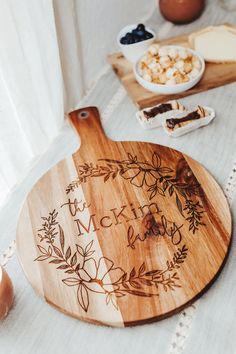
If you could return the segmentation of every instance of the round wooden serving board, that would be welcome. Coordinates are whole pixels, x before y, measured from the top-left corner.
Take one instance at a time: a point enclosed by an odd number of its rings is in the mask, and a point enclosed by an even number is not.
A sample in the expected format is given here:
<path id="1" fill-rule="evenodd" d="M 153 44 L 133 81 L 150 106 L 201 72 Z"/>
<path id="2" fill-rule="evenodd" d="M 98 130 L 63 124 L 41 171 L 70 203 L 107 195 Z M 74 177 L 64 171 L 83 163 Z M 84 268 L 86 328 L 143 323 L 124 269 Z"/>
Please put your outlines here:
<path id="1" fill-rule="evenodd" d="M 104 134 L 96 107 L 71 112 L 70 119 L 81 137 L 81 147 L 73 156 L 60 162 L 42 177 L 31 191 L 22 209 L 17 230 L 17 247 L 20 260 L 27 278 L 37 292 L 48 302 L 67 314 L 89 322 L 120 327 L 139 324 L 161 319 L 175 313 L 192 302 L 207 289 L 221 269 L 228 251 L 231 237 L 231 218 L 229 208 L 223 192 L 210 174 L 197 162 L 177 151 L 166 147 L 149 143 L 133 142 L 111 142 Z"/>

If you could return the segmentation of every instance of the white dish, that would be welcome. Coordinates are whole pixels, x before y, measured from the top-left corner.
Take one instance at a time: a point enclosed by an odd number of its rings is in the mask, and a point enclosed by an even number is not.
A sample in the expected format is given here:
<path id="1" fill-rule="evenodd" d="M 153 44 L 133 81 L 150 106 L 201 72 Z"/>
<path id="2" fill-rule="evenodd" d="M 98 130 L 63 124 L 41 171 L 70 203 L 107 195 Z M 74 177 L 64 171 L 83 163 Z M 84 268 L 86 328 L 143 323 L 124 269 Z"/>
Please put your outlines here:
<path id="1" fill-rule="evenodd" d="M 166 133 L 170 136 L 174 137 L 178 137 L 188 133 L 194 130 L 209 124 L 215 117 L 215 112 L 212 108 L 207 106 L 203 106 L 203 108 L 209 112 L 209 115 L 205 117 L 193 121 L 181 127 L 177 128 L 173 131 L 168 130 L 166 127 L 166 119 L 162 124 L 163 128 Z M 186 112 L 182 112 L 184 113 L 180 113 L 174 117 L 176 119 L 184 117 L 186 114 Z"/>
<path id="2" fill-rule="evenodd" d="M 118 34 L 117 38 L 117 42 L 125 58 L 133 63 L 135 63 L 137 60 L 139 58 L 148 50 L 149 46 L 153 43 L 156 38 L 156 35 L 154 31 L 149 28 L 145 29 L 153 35 L 153 37 L 152 38 L 138 42 L 139 43 L 127 44 L 121 44 L 120 39 L 128 32 L 130 32 L 137 27 L 137 24 L 132 24 L 124 27 Z"/>
<path id="3" fill-rule="evenodd" d="M 201 68 L 198 75 L 194 78 L 185 83 L 181 83 L 173 85 L 162 84 L 158 84 L 150 82 L 142 78 L 139 71 L 139 64 L 142 58 L 142 56 L 138 59 L 133 68 L 134 74 L 137 81 L 140 85 L 149 91 L 160 94 L 174 94 L 186 91 L 193 87 L 199 82 L 202 77 L 205 70 L 205 62 L 202 56 L 195 51 L 191 49 L 182 47 L 180 46 L 166 46 L 164 47 L 171 49 L 169 48 L 177 49 L 179 50 L 184 49 L 190 52 L 199 59 L 201 66 Z"/>

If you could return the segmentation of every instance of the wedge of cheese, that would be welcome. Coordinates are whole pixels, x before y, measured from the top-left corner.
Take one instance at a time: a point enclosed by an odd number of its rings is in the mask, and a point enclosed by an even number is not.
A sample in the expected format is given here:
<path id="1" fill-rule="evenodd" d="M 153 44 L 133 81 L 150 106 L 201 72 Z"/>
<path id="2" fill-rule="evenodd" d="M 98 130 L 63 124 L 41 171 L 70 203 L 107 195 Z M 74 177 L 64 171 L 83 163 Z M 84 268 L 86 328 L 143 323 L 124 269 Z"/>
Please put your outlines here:
<path id="1" fill-rule="evenodd" d="M 198 32 L 189 35 L 189 42 L 192 48 L 198 52 L 203 56 L 205 60 L 209 62 L 222 63 L 232 62 L 236 61 L 236 28 L 229 26 L 224 25 L 220 26 L 214 26 L 208 27 Z"/>

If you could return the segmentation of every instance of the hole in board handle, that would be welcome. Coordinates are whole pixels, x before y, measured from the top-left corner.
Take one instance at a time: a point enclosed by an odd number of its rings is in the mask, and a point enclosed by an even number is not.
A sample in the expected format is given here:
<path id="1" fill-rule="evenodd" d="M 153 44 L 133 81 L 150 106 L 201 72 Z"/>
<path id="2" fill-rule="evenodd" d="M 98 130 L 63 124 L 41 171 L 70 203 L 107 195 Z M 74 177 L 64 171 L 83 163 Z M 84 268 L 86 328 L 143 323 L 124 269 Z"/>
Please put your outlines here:
<path id="1" fill-rule="evenodd" d="M 78 113 L 78 118 L 80 119 L 84 119 L 88 118 L 89 114 L 87 111 L 82 111 Z"/>

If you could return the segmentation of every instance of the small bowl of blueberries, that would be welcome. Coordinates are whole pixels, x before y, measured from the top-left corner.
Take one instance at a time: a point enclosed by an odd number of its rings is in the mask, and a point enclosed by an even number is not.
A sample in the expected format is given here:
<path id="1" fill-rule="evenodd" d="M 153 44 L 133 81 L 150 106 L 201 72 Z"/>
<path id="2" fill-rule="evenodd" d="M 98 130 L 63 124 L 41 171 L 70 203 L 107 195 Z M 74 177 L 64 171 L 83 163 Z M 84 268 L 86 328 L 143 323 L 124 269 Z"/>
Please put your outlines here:
<path id="1" fill-rule="evenodd" d="M 145 28 L 145 24 L 131 25 L 126 26 L 118 33 L 117 40 L 119 47 L 120 47 L 125 58 L 129 60 L 130 62 L 135 63 L 147 50 L 151 44 L 152 44 L 156 37 L 155 32 L 149 28 Z"/>

